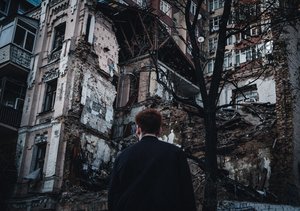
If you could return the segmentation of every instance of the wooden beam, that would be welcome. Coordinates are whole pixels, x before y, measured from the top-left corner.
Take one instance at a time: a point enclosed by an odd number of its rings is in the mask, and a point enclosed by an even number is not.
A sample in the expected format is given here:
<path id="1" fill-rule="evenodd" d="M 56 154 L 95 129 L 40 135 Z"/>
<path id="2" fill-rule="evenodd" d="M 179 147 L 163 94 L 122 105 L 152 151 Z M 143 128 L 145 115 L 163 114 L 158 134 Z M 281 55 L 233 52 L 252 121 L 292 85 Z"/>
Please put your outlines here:
<path id="1" fill-rule="evenodd" d="M 148 39 L 151 46 L 151 49 L 155 48 L 154 47 L 153 43 L 147 29 L 145 26 L 141 16 L 140 13 L 138 13 L 141 23 L 143 27 L 144 31 L 146 34 Z"/>
<path id="2" fill-rule="evenodd" d="M 133 58 L 134 56 L 134 48 L 133 50 L 129 43 L 126 35 L 124 31 L 122 26 L 120 26 L 121 31 L 125 39 L 125 42 Z"/>

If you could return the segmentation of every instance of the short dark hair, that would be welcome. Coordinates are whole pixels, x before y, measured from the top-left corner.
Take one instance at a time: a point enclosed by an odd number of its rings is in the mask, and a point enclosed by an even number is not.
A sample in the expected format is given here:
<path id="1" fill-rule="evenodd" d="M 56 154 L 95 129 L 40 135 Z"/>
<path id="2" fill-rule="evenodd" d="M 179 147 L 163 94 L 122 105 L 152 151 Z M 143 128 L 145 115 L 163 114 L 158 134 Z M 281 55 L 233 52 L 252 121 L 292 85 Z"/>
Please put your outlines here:
<path id="1" fill-rule="evenodd" d="M 141 111 L 136 115 L 135 119 L 136 123 L 141 129 L 143 133 L 148 133 L 157 134 L 161 131 L 160 130 L 162 123 L 162 115 L 157 110 L 153 109 L 147 109 L 142 111 Z"/>

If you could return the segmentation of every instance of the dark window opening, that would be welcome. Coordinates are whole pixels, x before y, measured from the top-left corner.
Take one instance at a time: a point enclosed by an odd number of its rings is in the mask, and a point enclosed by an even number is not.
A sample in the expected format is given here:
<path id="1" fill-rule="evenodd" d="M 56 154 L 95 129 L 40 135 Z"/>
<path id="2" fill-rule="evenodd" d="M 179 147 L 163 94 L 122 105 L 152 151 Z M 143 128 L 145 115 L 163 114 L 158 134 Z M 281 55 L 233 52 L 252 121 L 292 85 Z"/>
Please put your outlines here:
<path id="1" fill-rule="evenodd" d="M 86 31 L 85 40 L 88 41 L 89 36 L 90 32 L 91 18 L 93 17 L 90 15 L 88 15 L 87 23 L 86 27 Z"/>
<path id="2" fill-rule="evenodd" d="M 257 102 L 259 100 L 258 91 L 257 93 L 257 88 L 256 84 L 251 85 L 245 86 L 235 90 L 233 90 L 233 95 L 235 103 L 240 104 L 240 103 L 249 102 Z"/>
<path id="3" fill-rule="evenodd" d="M 54 106 L 56 94 L 57 83 L 57 79 L 50 81 L 46 83 L 46 87 L 45 98 L 44 103 L 43 112 L 46 112 L 52 110 Z"/>
<path id="4" fill-rule="evenodd" d="M 18 23 L 17 27 L 15 33 L 14 39 L 14 43 L 22 48 L 27 50 L 31 52 L 32 52 L 34 44 L 35 36 L 35 32 L 36 30 L 32 27 L 27 24 L 26 28 L 25 28 L 21 26 L 23 24 L 19 24 L 19 23 L 23 23 L 20 21 L 18 21 Z M 29 28 L 29 29 L 27 28 L 28 26 Z"/>
<path id="5" fill-rule="evenodd" d="M 55 27 L 53 43 L 53 48 L 52 46 L 53 51 L 60 50 L 62 49 L 63 41 L 64 41 L 65 31 L 65 23 L 63 23 L 61 24 L 56 27 Z"/>
<path id="6" fill-rule="evenodd" d="M 29 51 L 32 51 L 33 50 L 34 40 L 35 38 L 33 34 L 28 33 L 27 36 L 27 38 L 25 42 L 25 49 Z"/>
<path id="7" fill-rule="evenodd" d="M 35 34 L 36 32 L 36 28 L 35 28 L 32 26 L 28 24 L 21 20 L 18 20 L 18 25 L 19 25 L 24 28 L 25 28 L 31 32 Z"/>
<path id="8" fill-rule="evenodd" d="M 17 26 L 15 33 L 14 42 L 16 44 L 22 47 L 23 47 L 25 36 L 26 38 L 26 31 L 25 29 L 20 27 L 21 26 Z"/>
<path id="9" fill-rule="evenodd" d="M 6 14 L 7 14 L 8 10 L 9 2 L 9 0 L 1 0 L 0 3 L 0 11 Z"/>
<path id="10" fill-rule="evenodd" d="M 42 175 L 44 165 L 45 161 L 46 149 L 47 143 L 46 142 L 42 143 L 36 144 L 36 157 L 34 161 L 34 169 L 32 170 L 36 170 L 40 169 L 40 173 L 42 173 L 39 175 Z"/>
<path id="11" fill-rule="evenodd" d="M 22 84 L 17 81 L 14 81 L 3 78 L 4 79 L 0 80 L 0 103 L 5 106 L 8 107 L 10 107 L 17 110 L 22 110 L 23 108 L 24 100 L 26 91 L 26 87 L 21 85 Z"/>

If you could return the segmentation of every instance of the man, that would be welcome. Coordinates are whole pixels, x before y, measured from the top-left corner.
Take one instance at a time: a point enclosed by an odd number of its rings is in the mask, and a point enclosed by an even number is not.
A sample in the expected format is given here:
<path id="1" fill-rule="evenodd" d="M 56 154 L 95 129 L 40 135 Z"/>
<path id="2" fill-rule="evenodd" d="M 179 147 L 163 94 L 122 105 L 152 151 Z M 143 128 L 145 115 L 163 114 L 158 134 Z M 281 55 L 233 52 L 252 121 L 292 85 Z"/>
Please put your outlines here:
<path id="1" fill-rule="evenodd" d="M 171 144 L 165 142 L 159 141 L 157 137 L 161 133 L 162 118 L 161 114 L 157 111 L 153 109 L 148 109 L 138 113 L 135 120 L 137 125 L 136 134 L 140 141 L 132 146 L 124 150 L 117 158 L 115 162 L 110 185 L 108 197 L 108 206 L 110 211 L 196 211 L 195 203 L 190 171 L 185 155 L 181 149 Z"/>

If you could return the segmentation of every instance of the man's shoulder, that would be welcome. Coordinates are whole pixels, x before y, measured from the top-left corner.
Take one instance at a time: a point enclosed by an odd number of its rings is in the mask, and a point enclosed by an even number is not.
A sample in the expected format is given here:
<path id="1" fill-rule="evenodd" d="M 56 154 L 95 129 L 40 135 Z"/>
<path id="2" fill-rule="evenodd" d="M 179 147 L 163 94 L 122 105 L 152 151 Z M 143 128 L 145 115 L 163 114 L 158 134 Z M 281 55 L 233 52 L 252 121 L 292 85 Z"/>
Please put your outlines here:
<path id="1" fill-rule="evenodd" d="M 129 154 L 131 154 L 134 152 L 154 149 L 158 151 L 165 151 L 182 152 L 182 149 L 175 145 L 164 141 L 159 140 L 158 138 L 149 136 L 150 137 L 143 137 L 142 140 L 138 141 L 138 142 L 130 146 L 123 150 L 120 154 L 121 157 L 125 157 Z"/>
<path id="2" fill-rule="evenodd" d="M 147 137 L 143 138 L 140 142 L 140 145 L 142 145 L 144 144 L 145 146 L 150 145 L 156 148 L 161 149 L 165 149 L 173 151 L 183 151 L 179 147 L 175 145 L 158 139 L 159 138 L 153 137 Z"/>

